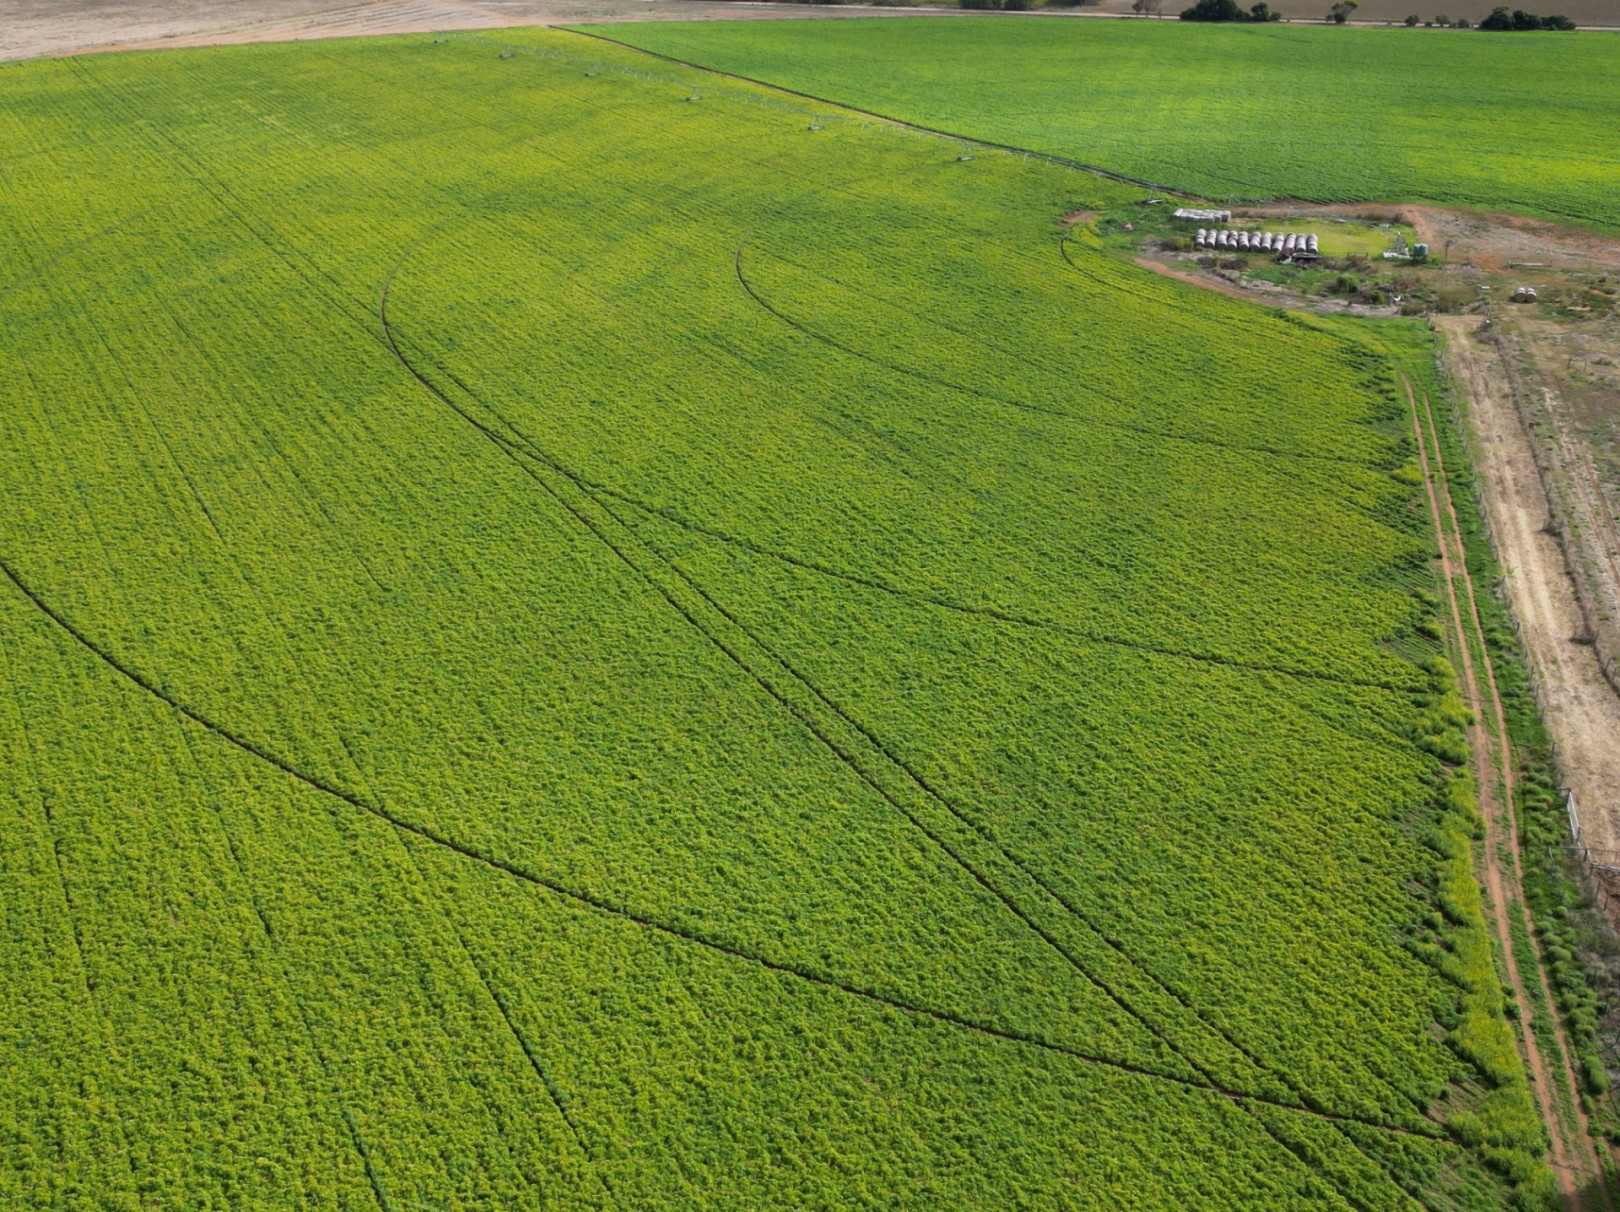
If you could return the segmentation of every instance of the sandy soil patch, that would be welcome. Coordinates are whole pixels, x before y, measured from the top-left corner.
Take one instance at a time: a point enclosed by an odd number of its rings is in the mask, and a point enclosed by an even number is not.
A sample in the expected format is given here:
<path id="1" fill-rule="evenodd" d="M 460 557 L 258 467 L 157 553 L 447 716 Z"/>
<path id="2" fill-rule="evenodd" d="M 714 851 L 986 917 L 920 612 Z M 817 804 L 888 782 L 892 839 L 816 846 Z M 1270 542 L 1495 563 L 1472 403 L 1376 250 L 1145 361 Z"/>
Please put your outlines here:
<path id="1" fill-rule="evenodd" d="M 1257 292 L 1248 289 L 1209 273 L 1178 270 L 1162 262 L 1145 257 L 1136 257 L 1132 259 L 1137 265 L 1166 277 L 1204 289 L 1254 302 L 1258 301 Z"/>
<path id="2" fill-rule="evenodd" d="M 1438 257 L 1444 251 L 1447 241 L 1454 241 L 1452 256 L 1465 256 L 1487 268 L 1506 269 L 1510 261 L 1515 265 L 1538 262 L 1547 268 L 1620 270 L 1620 239 L 1524 217 L 1498 213 L 1477 213 L 1426 206 L 1411 205 L 1399 208 L 1410 216 L 1421 238 L 1427 241 Z"/>

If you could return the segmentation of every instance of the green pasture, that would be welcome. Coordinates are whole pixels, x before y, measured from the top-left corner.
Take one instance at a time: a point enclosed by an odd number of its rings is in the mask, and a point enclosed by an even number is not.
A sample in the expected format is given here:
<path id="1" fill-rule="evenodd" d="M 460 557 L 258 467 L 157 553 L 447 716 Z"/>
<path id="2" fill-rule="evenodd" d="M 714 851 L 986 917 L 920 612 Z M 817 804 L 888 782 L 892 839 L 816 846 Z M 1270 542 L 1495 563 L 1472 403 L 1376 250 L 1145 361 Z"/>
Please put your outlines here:
<path id="1" fill-rule="evenodd" d="M 1139 189 L 1015 154 L 979 153 L 556 31 L 78 57 L 0 67 L 0 1206 L 8 1208 L 687 1209 L 1495 1209 L 1540 1199 L 1550 1181 L 1468 868 L 1473 809 L 1455 777 L 1461 708 L 1432 644 L 1432 541 L 1416 501 L 1398 359 L 1423 360 L 1429 334 L 1398 324 L 1370 337 L 1185 288 L 1063 237 L 1058 216 L 1139 199 Z"/>
<path id="2" fill-rule="evenodd" d="M 1001 19 L 875 19 L 818 23 L 752 21 L 615 25 L 594 31 L 657 52 L 951 133 L 1080 160 L 1122 174 L 1219 199 L 1299 197 L 1317 201 L 1418 200 L 1525 211 L 1620 230 L 1620 200 L 1614 167 L 1620 160 L 1620 43 L 1607 34 L 1501 36 L 1477 31 L 1336 28 L 1317 25 L 1215 26 L 1145 20 L 1083 21 L 1022 17 Z"/>
<path id="3" fill-rule="evenodd" d="M 1408 225 L 1388 225 L 1353 223 L 1338 224 L 1331 221 L 1286 222 L 1268 220 L 1262 230 L 1280 226 L 1289 228 L 1304 227 L 1320 236 L 1319 251 L 1325 256 L 1339 257 L 1361 255 L 1377 260 L 1395 247 L 1397 235 L 1408 247 L 1418 239 L 1415 229 Z M 1438 248 L 1434 255 L 1440 255 Z"/>

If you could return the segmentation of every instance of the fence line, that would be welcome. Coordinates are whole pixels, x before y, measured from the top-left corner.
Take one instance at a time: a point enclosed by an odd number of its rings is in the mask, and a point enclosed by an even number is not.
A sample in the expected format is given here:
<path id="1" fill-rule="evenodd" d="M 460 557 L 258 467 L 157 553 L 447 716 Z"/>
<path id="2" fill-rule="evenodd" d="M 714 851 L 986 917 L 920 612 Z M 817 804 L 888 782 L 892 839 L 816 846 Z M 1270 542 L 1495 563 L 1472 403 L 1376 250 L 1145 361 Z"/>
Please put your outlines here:
<path id="1" fill-rule="evenodd" d="M 1610 921 L 1615 921 L 1620 912 L 1620 890 L 1611 890 L 1611 882 L 1620 888 L 1620 850 L 1588 847 L 1582 839 L 1578 802 L 1572 788 L 1565 787 L 1561 789 L 1569 822 L 1572 844 L 1551 848 L 1574 856 L 1580 863 L 1596 904 Z"/>

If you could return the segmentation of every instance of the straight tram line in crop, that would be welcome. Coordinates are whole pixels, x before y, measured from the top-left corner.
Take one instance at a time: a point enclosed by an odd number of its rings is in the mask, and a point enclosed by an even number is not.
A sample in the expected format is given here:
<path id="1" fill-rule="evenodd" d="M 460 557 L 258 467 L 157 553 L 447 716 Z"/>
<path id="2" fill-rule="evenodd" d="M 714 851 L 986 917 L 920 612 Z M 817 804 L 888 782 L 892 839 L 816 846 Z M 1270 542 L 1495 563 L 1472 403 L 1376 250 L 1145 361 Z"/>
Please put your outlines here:
<path id="1" fill-rule="evenodd" d="M 760 545 L 751 540 L 694 522 L 664 507 L 651 505 L 622 491 L 578 475 L 577 480 L 595 493 L 610 497 L 671 525 L 800 569 L 906 600 L 1010 625 L 1053 632 L 1098 645 L 1122 647 L 1155 655 L 1256 673 L 1271 674 L 1398 693 L 1412 693 L 1418 689 L 1416 683 L 1400 684 L 1285 666 L 1244 661 L 1104 634 L 1049 620 L 1033 618 L 999 608 L 968 605 L 943 596 L 891 585 L 871 574 L 854 573 Z M 1410 740 L 1389 734 L 1403 744 L 1410 745 Z"/>

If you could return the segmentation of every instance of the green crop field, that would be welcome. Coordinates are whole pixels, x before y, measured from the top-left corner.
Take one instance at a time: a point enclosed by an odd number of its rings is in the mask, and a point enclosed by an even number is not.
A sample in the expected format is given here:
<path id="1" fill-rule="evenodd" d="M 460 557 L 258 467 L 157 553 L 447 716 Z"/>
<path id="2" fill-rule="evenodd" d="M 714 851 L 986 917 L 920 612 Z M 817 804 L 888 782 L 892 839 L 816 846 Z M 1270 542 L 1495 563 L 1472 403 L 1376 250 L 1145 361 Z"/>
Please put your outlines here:
<path id="1" fill-rule="evenodd" d="M 1319 201 L 1422 200 L 1525 211 L 1620 230 L 1614 165 L 1620 160 L 1620 45 L 1609 35 L 1496 35 L 1476 31 L 1191 25 L 1177 22 L 1026 19 L 906 19 L 840 21 L 826 29 L 793 21 L 620 24 L 596 31 L 650 50 L 955 134 L 1071 158 L 1137 178 L 1222 199 L 1301 197 Z"/>
<path id="2" fill-rule="evenodd" d="M 1348 1212 L 1536 1207 L 1551 1183 L 1471 876 L 1472 806 L 1456 762 L 1461 708 L 1426 636 L 1433 582 L 1396 367 L 1427 358 L 1429 334 L 1403 321 L 1367 331 L 1268 312 L 1139 272 L 1054 221 L 1142 191 L 1057 165 L 896 130 L 555 31 L 81 57 L 0 67 L 0 1207 L 23 1209 L 1329 1209 Z"/>

